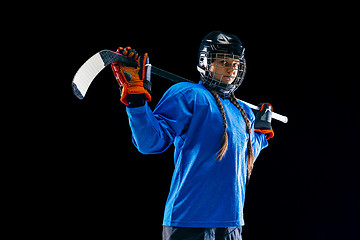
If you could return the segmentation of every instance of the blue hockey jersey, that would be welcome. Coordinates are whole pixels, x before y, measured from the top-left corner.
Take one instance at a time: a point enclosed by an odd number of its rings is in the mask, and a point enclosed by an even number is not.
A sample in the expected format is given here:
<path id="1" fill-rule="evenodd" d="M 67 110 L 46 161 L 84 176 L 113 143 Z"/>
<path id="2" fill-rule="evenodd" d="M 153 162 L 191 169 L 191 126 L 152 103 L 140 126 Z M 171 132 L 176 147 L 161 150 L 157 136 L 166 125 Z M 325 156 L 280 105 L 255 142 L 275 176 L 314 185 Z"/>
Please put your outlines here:
<path id="1" fill-rule="evenodd" d="M 175 147 L 174 158 L 174 170 L 170 190 L 166 204 L 163 222 L 163 226 L 186 227 L 221 227 L 244 226 L 243 212 L 247 171 L 247 163 L 246 156 L 248 136 L 246 132 L 246 125 L 240 112 L 228 99 L 221 99 L 227 117 L 228 149 L 221 162 L 217 160 L 217 153 L 220 148 L 223 131 L 223 121 L 215 100 L 209 91 L 199 81 L 199 84 L 185 83 L 178 83 L 169 88 L 153 111 L 147 105 L 135 108 L 126 108 L 133 137 L 133 143 L 142 154 L 154 154 L 163 152 L 173 143 Z M 256 159 L 260 151 L 268 145 L 265 134 L 254 132 L 253 125 L 255 117 L 251 109 L 240 101 L 239 102 L 244 109 L 252 125 L 252 142 Z"/>

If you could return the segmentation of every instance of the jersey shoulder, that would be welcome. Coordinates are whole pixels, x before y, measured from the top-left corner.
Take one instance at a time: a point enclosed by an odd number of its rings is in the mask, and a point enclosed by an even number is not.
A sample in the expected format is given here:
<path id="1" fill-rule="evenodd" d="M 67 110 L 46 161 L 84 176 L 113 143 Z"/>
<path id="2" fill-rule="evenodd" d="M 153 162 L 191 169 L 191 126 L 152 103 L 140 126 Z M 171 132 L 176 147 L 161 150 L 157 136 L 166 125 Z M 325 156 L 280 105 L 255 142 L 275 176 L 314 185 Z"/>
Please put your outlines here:
<path id="1" fill-rule="evenodd" d="M 250 121 L 251 122 L 255 120 L 255 116 L 251 108 L 246 104 L 241 101 L 242 100 L 237 99 L 237 100 L 240 104 L 240 106 L 244 109 L 246 114 L 247 114 Z"/>
<path id="2" fill-rule="evenodd" d="M 182 83 L 179 83 L 175 84 L 168 89 L 164 95 L 165 96 L 169 97 L 174 96 L 178 96 L 182 95 L 186 97 L 187 98 L 191 98 L 196 96 L 197 95 L 202 95 L 206 94 L 207 91 L 205 87 L 200 83 L 180 82 Z"/>
<path id="3" fill-rule="evenodd" d="M 180 82 L 182 83 L 177 83 L 172 86 L 168 89 L 168 92 L 175 94 L 179 93 L 183 93 L 183 94 L 189 91 L 197 91 L 201 89 L 203 89 L 202 85 L 197 83 L 185 82 Z"/>

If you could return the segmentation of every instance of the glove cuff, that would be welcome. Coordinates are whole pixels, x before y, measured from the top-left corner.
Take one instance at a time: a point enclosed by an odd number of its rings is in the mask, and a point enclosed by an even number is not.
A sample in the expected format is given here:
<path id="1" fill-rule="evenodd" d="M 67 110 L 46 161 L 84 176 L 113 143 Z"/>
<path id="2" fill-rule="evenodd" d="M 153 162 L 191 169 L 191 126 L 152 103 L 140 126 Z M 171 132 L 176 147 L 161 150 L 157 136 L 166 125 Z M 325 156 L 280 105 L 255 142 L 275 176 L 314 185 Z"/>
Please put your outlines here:
<path id="1" fill-rule="evenodd" d="M 128 99 L 129 105 L 126 106 L 129 108 L 135 108 L 139 107 L 144 106 L 146 101 L 145 96 L 144 94 L 128 94 Z"/>
<path id="2" fill-rule="evenodd" d="M 266 135 L 266 139 L 269 140 L 269 139 L 274 137 L 274 132 L 272 128 L 270 129 L 263 129 L 265 130 L 258 129 L 254 129 L 255 132 L 264 133 Z"/>
<path id="3" fill-rule="evenodd" d="M 129 95 L 142 94 L 144 94 L 145 98 L 147 102 L 151 101 L 151 95 L 148 90 L 143 87 L 143 82 L 141 81 L 135 81 L 138 83 L 132 83 L 130 88 L 129 83 L 126 83 L 123 85 L 121 94 L 120 101 L 127 106 L 129 105 Z"/>

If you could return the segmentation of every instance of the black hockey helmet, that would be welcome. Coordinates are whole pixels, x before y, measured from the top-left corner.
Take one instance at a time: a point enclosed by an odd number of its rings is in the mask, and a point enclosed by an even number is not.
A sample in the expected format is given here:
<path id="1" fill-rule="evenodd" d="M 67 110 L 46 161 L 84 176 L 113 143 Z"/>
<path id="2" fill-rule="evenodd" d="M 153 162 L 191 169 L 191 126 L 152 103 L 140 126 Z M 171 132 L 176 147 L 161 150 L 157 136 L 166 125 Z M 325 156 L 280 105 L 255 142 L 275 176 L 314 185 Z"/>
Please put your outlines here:
<path id="1" fill-rule="evenodd" d="M 197 68 L 200 73 L 202 79 L 207 86 L 213 89 L 223 96 L 226 97 L 235 91 L 241 84 L 244 78 L 246 71 L 246 62 L 244 56 L 244 52 L 245 48 L 243 47 L 242 43 L 238 37 L 232 34 L 228 34 L 220 31 L 213 31 L 205 36 L 202 40 L 199 51 L 198 58 L 198 64 Z M 223 81 L 223 77 L 227 77 L 225 71 L 230 68 L 235 68 L 232 66 L 220 66 L 219 63 L 224 62 L 232 58 L 236 63 L 236 75 L 231 83 L 227 83 Z M 214 69 L 217 69 L 217 74 L 214 73 Z M 214 65 L 215 62 L 218 65 Z M 222 70 L 223 74 L 220 74 Z"/>

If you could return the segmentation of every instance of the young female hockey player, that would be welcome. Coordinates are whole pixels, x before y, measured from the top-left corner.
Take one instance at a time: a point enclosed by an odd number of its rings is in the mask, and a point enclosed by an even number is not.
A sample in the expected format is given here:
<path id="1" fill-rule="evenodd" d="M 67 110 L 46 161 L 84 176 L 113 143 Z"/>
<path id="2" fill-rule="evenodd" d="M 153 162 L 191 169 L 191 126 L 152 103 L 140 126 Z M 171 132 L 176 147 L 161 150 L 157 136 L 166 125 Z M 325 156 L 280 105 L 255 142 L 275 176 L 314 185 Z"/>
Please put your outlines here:
<path id="1" fill-rule="evenodd" d="M 121 63 L 112 64 L 114 74 L 122 89 L 121 100 L 127 107 L 127 112 L 133 136 L 133 143 L 142 154 L 154 154 L 164 152 L 172 143 L 175 147 L 174 162 L 175 166 L 163 220 L 163 240 L 180 240 L 192 239 L 197 240 L 232 239 L 236 240 L 241 239 L 241 228 L 244 224 L 243 212 L 246 182 L 250 177 L 254 162 L 260 151 L 268 145 L 267 139 L 272 138 L 271 115 L 272 107 L 268 104 L 262 104 L 261 109 L 255 116 L 249 107 L 235 98 L 234 92 L 242 83 L 246 70 L 246 64 L 244 56 L 244 49 L 240 40 L 234 35 L 216 31 L 205 36 L 200 45 L 198 68 L 202 79 L 198 84 L 192 83 L 179 83 L 172 86 L 164 95 L 153 112 L 146 102 L 151 100 L 149 62 L 147 54 L 140 56 L 131 47 L 117 49 L 119 53 L 138 60 L 138 68 L 128 67 Z"/>

